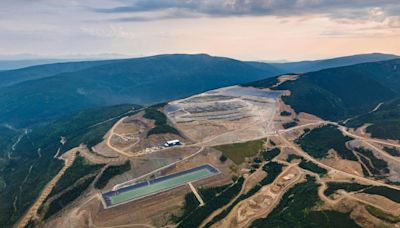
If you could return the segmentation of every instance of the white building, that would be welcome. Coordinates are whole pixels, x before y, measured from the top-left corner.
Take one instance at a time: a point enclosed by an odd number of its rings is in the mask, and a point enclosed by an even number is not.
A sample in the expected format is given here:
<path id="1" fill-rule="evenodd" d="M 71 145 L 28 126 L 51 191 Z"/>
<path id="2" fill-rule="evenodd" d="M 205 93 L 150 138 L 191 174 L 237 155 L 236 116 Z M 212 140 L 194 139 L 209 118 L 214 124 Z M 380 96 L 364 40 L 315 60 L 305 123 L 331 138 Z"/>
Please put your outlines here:
<path id="1" fill-rule="evenodd" d="M 175 139 L 177 140 L 173 140 L 167 141 L 164 145 L 165 147 L 169 147 L 178 145 L 182 145 L 181 144 L 180 140 Z"/>

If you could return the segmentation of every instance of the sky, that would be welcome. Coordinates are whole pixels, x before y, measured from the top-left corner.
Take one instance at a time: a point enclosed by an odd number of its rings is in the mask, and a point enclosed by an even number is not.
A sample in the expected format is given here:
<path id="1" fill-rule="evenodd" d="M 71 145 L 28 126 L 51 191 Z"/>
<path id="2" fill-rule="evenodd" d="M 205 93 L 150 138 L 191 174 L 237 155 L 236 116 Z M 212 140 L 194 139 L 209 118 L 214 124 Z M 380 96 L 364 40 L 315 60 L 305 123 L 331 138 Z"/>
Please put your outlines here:
<path id="1" fill-rule="evenodd" d="M 229 57 L 246 60 L 297 60 L 316 59 L 355 54 L 375 52 L 400 54 L 400 0 L 244 0 L 61 0 L 0 0 L 0 55 L 4 56 L 30 53 L 34 55 L 49 57 L 105 54 L 130 56 L 134 57 L 170 53 L 207 53 L 212 55 Z"/>

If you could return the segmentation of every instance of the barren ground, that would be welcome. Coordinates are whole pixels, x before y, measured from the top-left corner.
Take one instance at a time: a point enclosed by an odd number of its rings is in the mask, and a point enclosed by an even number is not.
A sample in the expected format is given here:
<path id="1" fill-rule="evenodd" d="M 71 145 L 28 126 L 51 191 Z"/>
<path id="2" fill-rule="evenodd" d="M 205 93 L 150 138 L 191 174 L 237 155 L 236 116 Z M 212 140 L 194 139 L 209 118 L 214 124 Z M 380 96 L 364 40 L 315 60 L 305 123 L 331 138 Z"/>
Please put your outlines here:
<path id="1" fill-rule="evenodd" d="M 354 182 L 374 186 L 383 186 L 400 191 L 400 187 L 381 179 L 364 177 L 360 163 L 341 159 L 332 149 L 328 158 L 318 159 L 312 157 L 293 141 L 307 130 L 326 124 L 335 124 L 343 134 L 355 139 L 347 146 L 351 148 L 360 146 L 372 150 L 375 156 L 387 162 L 390 172 L 387 178 L 392 181 L 400 180 L 400 159 L 389 154 L 383 150 L 384 146 L 400 148 L 400 143 L 390 140 L 373 139 L 362 129 L 349 129 L 336 123 L 322 120 L 315 116 L 305 113 L 296 114 L 290 107 L 284 104 L 276 93 L 266 90 L 246 89 L 235 86 L 211 91 L 180 100 L 170 102 L 164 109 L 170 123 L 181 132 L 184 137 L 168 134 L 155 135 L 147 137 L 147 131 L 154 126 L 153 121 L 143 118 L 142 113 L 120 119 L 107 134 L 104 141 L 95 147 L 93 152 L 86 149 L 83 154 L 88 160 L 96 163 L 119 164 L 129 159 L 133 168 L 128 172 L 112 178 L 103 191 L 109 190 L 117 185 L 127 185 L 154 176 L 164 175 L 184 170 L 207 163 L 211 164 L 221 171 L 219 175 L 193 183 L 195 188 L 217 186 L 232 183 L 232 175 L 239 175 L 240 168 L 249 168 L 250 164 L 245 163 L 238 167 L 230 161 L 223 162 L 219 160 L 221 153 L 209 147 L 217 145 L 241 142 L 263 138 L 270 140 L 266 146 L 279 148 L 281 152 L 274 160 L 288 165 L 273 183 L 264 187 L 254 195 L 236 205 L 230 213 L 216 227 L 248 227 L 255 219 L 266 216 L 279 201 L 282 194 L 295 184 L 303 180 L 305 175 L 314 175 L 321 186 L 318 193 L 324 203 L 319 209 L 330 209 L 346 212 L 361 226 L 374 227 L 388 224 L 366 212 L 365 206 L 370 205 L 391 213 L 400 214 L 400 204 L 381 196 L 339 191 L 332 197 L 327 197 L 323 194 L 327 182 Z M 158 227 L 170 225 L 170 215 L 181 213 L 185 195 L 191 191 L 187 185 L 105 210 L 100 201 L 100 191 L 91 188 L 69 206 L 45 223 L 44 227 Z M 286 161 L 287 154 L 296 154 L 327 170 L 328 174 L 322 177 L 301 168 L 294 161 L 289 165 Z M 247 192 L 253 187 L 267 174 L 259 169 L 250 175 L 245 171 L 245 182 L 240 194 Z M 184 145 L 167 149 L 161 147 L 165 140 L 179 138 Z M 296 126 L 284 129 L 282 124 L 296 121 Z M 213 213 L 207 221 L 235 200 L 237 196 L 229 204 Z M 279 81 L 292 80 L 297 78 L 283 76 Z M 281 111 L 290 112 L 290 115 L 280 116 Z M 287 90 L 279 94 L 288 94 Z"/>

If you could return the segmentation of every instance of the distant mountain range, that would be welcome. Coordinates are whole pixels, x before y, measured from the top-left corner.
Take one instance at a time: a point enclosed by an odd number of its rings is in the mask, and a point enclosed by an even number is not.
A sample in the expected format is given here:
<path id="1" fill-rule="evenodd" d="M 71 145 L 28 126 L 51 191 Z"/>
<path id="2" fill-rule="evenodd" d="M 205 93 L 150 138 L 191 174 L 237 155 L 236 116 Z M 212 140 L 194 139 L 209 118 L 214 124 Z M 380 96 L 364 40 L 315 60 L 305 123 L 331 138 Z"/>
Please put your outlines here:
<path id="1" fill-rule="evenodd" d="M 309 61 L 292 62 L 286 63 L 271 63 L 269 64 L 282 72 L 304 73 L 308 72 L 331 68 L 352 65 L 362 63 L 382 61 L 400 58 L 400 56 L 388 54 L 376 53 L 371 53 L 369 54 L 363 54 L 347 56 L 335 58 L 319 60 Z"/>
<path id="2" fill-rule="evenodd" d="M 66 59 L 34 59 L 14 60 L 1 60 L 0 58 L 0 71 L 17 69 L 22 68 L 38 65 L 48 64 L 57 63 L 67 62 L 71 62 L 74 60 Z"/>
<path id="3" fill-rule="evenodd" d="M 0 71 L 17 69 L 40 65 L 56 63 L 74 62 L 91 61 L 101 60 L 120 59 L 125 59 L 130 56 L 108 53 L 104 54 L 90 55 L 72 55 L 52 57 L 48 56 L 40 56 L 29 54 L 7 55 L 0 55 Z"/>
<path id="4" fill-rule="evenodd" d="M 125 103 L 132 103 L 144 105 L 158 103 L 191 95 L 215 88 L 250 82 L 290 72 L 311 71 L 318 69 L 364 62 L 377 61 L 396 58 L 398 56 L 373 53 L 369 54 L 350 56 L 333 59 L 292 63 L 272 64 L 257 62 L 245 62 L 227 58 L 210 56 L 205 54 L 189 55 L 182 54 L 162 55 L 140 58 L 48 64 L 7 71 L 0 72 L 0 107 L 7 107 L 0 110 L 0 123 L 7 123 L 14 126 L 23 127 L 43 121 L 50 121 L 77 111 L 88 108 Z"/>
<path id="5" fill-rule="evenodd" d="M 46 64 L 35 66 L 28 67 L 20 69 L 4 71 L 0 71 L 0 87 L 4 87 L 19 83 L 26 81 L 32 80 L 58 75 L 63 73 L 79 71 L 85 69 L 114 62 L 119 60 L 106 60 L 102 61 L 91 61 L 69 62 L 63 62 L 50 64 Z"/>

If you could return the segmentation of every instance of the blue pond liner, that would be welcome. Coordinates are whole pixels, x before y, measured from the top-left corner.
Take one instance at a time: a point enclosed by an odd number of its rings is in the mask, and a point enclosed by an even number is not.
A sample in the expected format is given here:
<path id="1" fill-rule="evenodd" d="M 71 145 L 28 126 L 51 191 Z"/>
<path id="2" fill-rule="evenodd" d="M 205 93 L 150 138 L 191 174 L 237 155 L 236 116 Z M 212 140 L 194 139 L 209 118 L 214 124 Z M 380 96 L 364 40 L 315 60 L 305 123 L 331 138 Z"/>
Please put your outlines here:
<path id="1" fill-rule="evenodd" d="M 103 199 L 105 204 L 104 206 L 107 208 L 116 205 L 113 205 L 111 201 L 111 197 L 117 195 L 121 193 L 127 192 L 137 188 L 143 187 L 148 185 L 164 181 L 165 180 L 173 178 L 193 172 L 204 169 L 206 169 L 213 174 L 218 174 L 219 172 L 217 169 L 212 166 L 208 164 L 206 164 L 194 168 L 179 172 L 164 176 L 163 176 L 146 181 L 139 182 L 135 184 L 128 186 L 122 188 L 114 191 L 114 190 L 103 193 L 102 194 Z"/>

